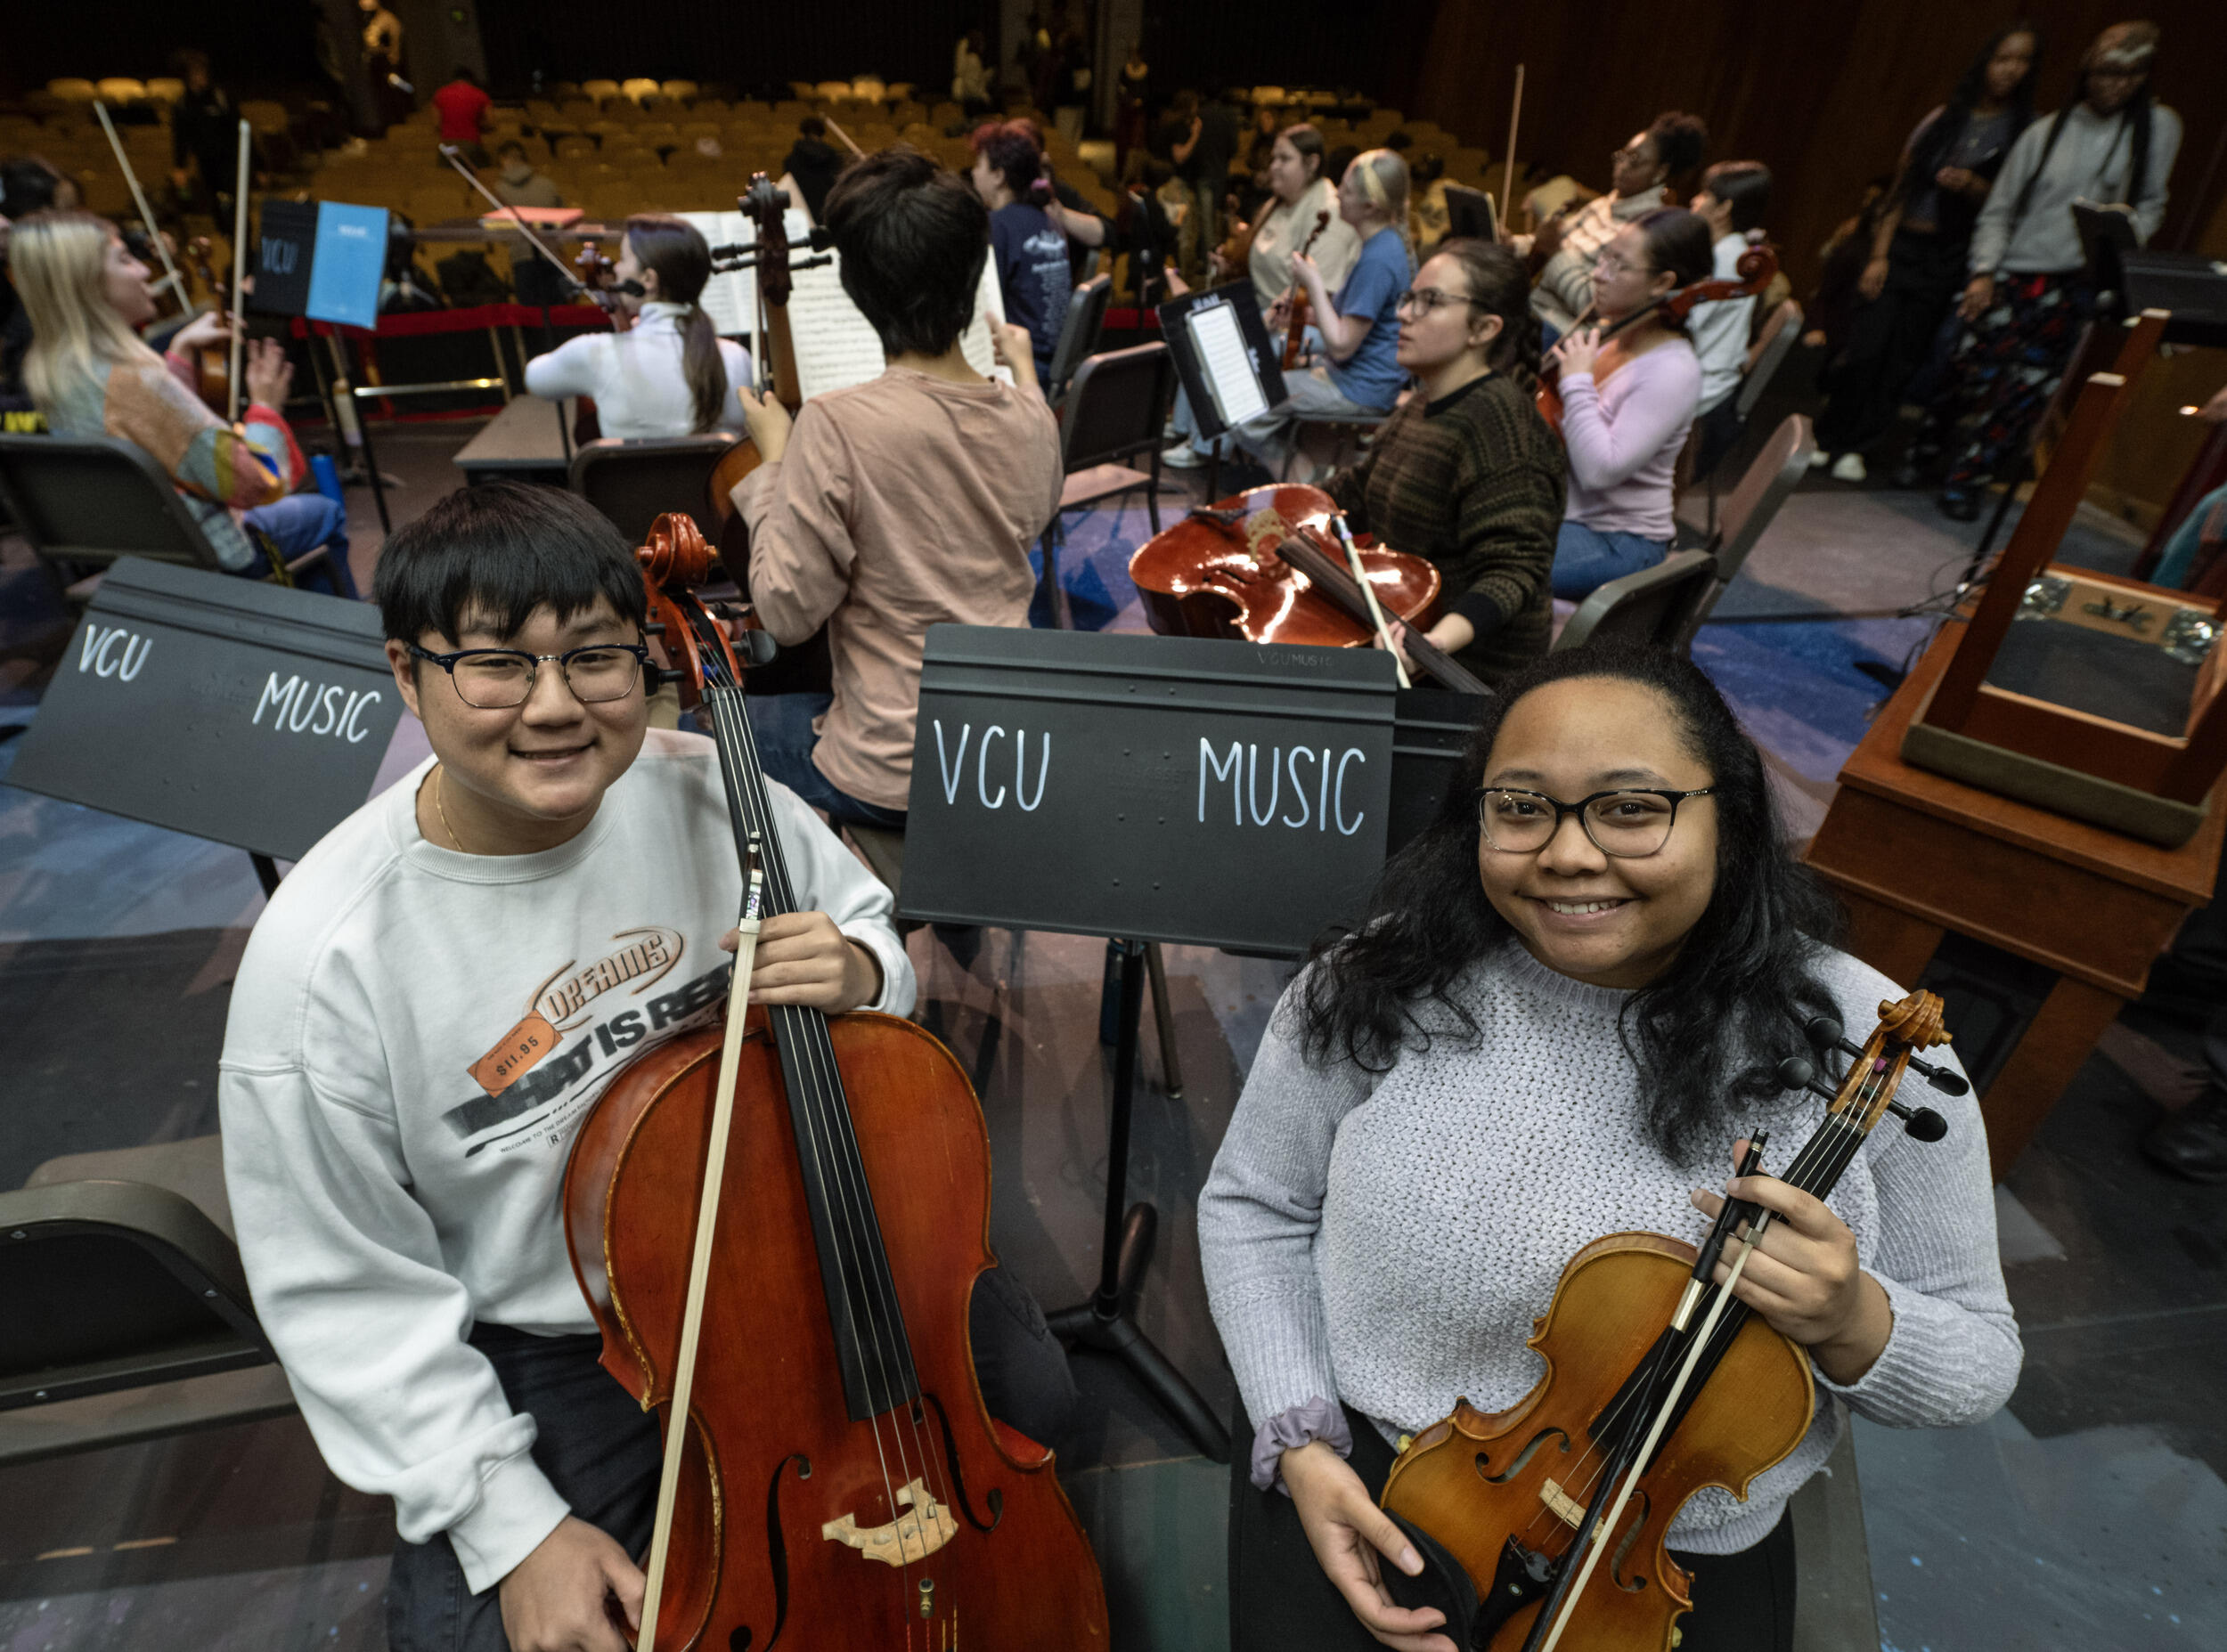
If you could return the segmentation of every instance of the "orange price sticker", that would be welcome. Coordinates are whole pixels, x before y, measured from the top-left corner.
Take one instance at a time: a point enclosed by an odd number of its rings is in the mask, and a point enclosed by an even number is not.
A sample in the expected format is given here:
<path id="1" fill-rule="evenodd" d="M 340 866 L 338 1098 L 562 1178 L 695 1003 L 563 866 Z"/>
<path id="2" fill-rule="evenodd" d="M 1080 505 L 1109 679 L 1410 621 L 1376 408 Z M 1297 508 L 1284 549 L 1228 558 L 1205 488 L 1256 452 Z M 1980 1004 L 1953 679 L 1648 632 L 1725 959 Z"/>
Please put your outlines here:
<path id="1" fill-rule="evenodd" d="M 538 1012 L 530 1013 L 477 1062 L 468 1069 L 470 1077 L 491 1096 L 498 1095 L 556 1048 L 559 1037 L 551 1023 Z"/>

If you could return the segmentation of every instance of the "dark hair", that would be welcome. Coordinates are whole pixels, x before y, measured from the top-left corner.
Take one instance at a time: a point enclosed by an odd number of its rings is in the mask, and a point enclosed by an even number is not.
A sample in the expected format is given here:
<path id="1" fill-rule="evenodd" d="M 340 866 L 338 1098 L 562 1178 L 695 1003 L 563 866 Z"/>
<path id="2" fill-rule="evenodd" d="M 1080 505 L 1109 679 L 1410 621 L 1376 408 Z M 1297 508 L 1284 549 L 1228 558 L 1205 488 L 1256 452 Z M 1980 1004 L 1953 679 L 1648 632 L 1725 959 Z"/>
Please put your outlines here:
<path id="1" fill-rule="evenodd" d="M 179 77 L 185 78 L 197 72 L 204 76 L 210 76 L 212 72 L 211 60 L 207 51 L 193 47 L 184 47 L 174 52 L 171 58 L 172 68 Z"/>
<path id="2" fill-rule="evenodd" d="M 1395 152 L 1403 152 L 1412 147 L 1414 142 L 1412 135 L 1404 128 L 1396 128 L 1386 135 L 1381 146 Z"/>
<path id="3" fill-rule="evenodd" d="M 1342 1058 L 1372 1073 L 1390 1070 L 1403 1051 L 1427 1051 L 1435 1035 L 1477 1042 L 1483 1030 L 1453 990 L 1463 972 L 1500 945 L 1521 944 L 1481 888 L 1476 799 L 1499 728 L 1511 708 L 1531 690 L 1563 680 L 1590 678 L 1631 682 L 1664 700 L 1686 745 L 1709 771 L 1718 836 L 1713 896 L 1664 977 L 1633 995 L 1620 1013 L 1619 1034 L 1637 1068 L 1649 1137 L 1671 1158 L 1686 1162 L 1723 1144 L 1713 1140 L 1740 1109 L 1774 1101 L 1782 1092 L 1773 1064 L 1807 1047 L 1803 1029 L 1813 1016 L 1840 1013 L 1812 969 L 1818 949 L 1838 935 L 1839 908 L 1820 883 L 1791 855 L 1758 752 L 1706 675 L 1688 659 L 1662 649 L 1599 646 L 1545 655 L 1498 686 L 1431 824 L 1388 862 L 1359 927 L 1317 941 L 1297 1005 L 1302 1052 L 1317 1067 Z"/>
<path id="4" fill-rule="evenodd" d="M 2015 140 L 2034 119 L 2034 92 L 2041 55 L 2043 35 L 2032 21 L 2021 17 L 1997 29 L 1967 65 L 1938 117 L 1930 122 L 1913 147 L 1902 181 L 1905 195 L 1914 185 L 1928 186 L 1968 123 L 1974 108 L 1987 95 L 1986 70 L 1996 52 L 2006 39 L 2016 34 L 2028 34 L 2035 43 L 2034 60 L 2009 102 L 2011 118 L 2011 142 Z"/>
<path id="5" fill-rule="evenodd" d="M 1530 281 L 1526 261 L 1512 248 L 1476 238 L 1455 237 L 1443 241 L 1432 256 L 1454 258 L 1462 271 L 1469 298 L 1478 309 L 1502 317 L 1503 326 L 1488 352 L 1487 362 L 1495 370 L 1515 373 L 1534 385 L 1539 372 L 1541 336 L 1538 320 L 1530 307 Z"/>
<path id="6" fill-rule="evenodd" d="M 1640 229 L 1645 240 L 1652 272 L 1670 273 L 1677 289 L 1709 278 L 1714 269 L 1714 248 L 1707 222 L 1690 209 L 1659 207 L 1637 216 L 1626 227 Z M 1662 325 L 1675 332 L 1684 332 L 1685 324 L 1659 314 Z"/>
<path id="7" fill-rule="evenodd" d="M 496 151 L 497 159 L 515 153 L 522 159 L 530 159 L 524 143 L 516 138 L 500 144 Z"/>
<path id="8" fill-rule="evenodd" d="M 798 130 L 801 134 L 817 139 L 824 137 L 828 128 L 823 118 L 817 115 L 808 114 L 798 122 Z"/>
<path id="9" fill-rule="evenodd" d="M 373 582 L 386 637 L 413 643 L 428 633 L 453 640 L 477 622 L 505 639 L 516 636 L 539 607 L 550 606 L 560 622 L 593 608 L 599 598 L 608 600 L 623 619 L 647 623 L 647 602 L 641 573 L 629 548 L 611 522 L 576 494 L 541 484 L 499 480 L 453 491 L 393 534 L 383 547 Z"/>
<path id="10" fill-rule="evenodd" d="M 840 255 L 840 278 L 844 289 L 875 329 L 888 356 L 910 351 L 934 356 L 949 350 L 972 320 L 990 238 L 989 212 L 970 183 L 917 151 L 901 145 L 877 151 L 853 163 L 838 177 L 826 199 L 822 217 Z"/>
<path id="11" fill-rule="evenodd" d="M 468 65 L 460 64 L 455 68 L 451 81 L 477 85 L 478 82 L 475 71 Z"/>
<path id="12" fill-rule="evenodd" d="M 658 299 L 688 306 L 682 321 L 683 370 L 692 395 L 696 432 L 709 431 L 718 421 L 730 387 L 714 324 L 697 303 L 712 272 L 708 245 L 694 225 L 672 215 L 648 213 L 630 216 L 625 222 L 625 238 L 639 264 L 658 276 Z"/>
<path id="13" fill-rule="evenodd" d="M 65 176 L 42 156 L 18 153 L 0 161 L 0 210 L 12 218 L 20 218 L 31 213 L 50 209 Z"/>
<path id="14" fill-rule="evenodd" d="M 1310 123 L 1300 122 L 1284 127 L 1277 135 L 1289 142 L 1301 159 L 1303 170 L 1307 160 L 1311 159 L 1315 164 L 1309 175 L 1309 183 L 1324 175 L 1326 147 L 1320 130 Z"/>
<path id="15" fill-rule="evenodd" d="M 1018 199 L 1027 199 L 1041 169 L 1041 153 L 1034 129 L 1027 121 L 1016 119 L 1000 123 L 986 123 L 973 132 L 971 142 L 975 154 L 1003 177 L 1007 188 Z"/>
<path id="16" fill-rule="evenodd" d="M 1676 110 L 1661 112 L 1648 127 L 1646 135 L 1652 140 L 1668 176 L 1675 179 L 1691 172 L 1701 163 L 1708 140 L 1707 126 L 1700 118 Z"/>
<path id="17" fill-rule="evenodd" d="M 1702 175 L 1701 188 L 1729 208 L 1732 230 L 1742 234 L 1759 227 L 1769 204 L 1774 179 L 1768 167 L 1761 162 L 1750 160 L 1728 160 L 1711 165 Z"/>
<path id="18" fill-rule="evenodd" d="M 2121 129 L 2129 136 L 2130 158 L 2126 198 L 2128 204 L 2138 204 L 2145 191 L 2151 140 L 2153 100 L 2150 86 L 2150 69 L 2145 65 L 2141 84 L 2120 113 Z M 2093 45 L 2082 60 L 2074 92 L 2053 116 L 2041 152 L 2013 207 L 2011 220 L 2012 233 L 2027 211 L 2035 190 L 2073 108 L 2085 99 L 2088 77 L 2095 54 Z M 2106 36 L 2119 30 L 2146 30 L 2153 55 L 2158 32 L 2152 24 L 2118 24 L 2102 32 Z"/>

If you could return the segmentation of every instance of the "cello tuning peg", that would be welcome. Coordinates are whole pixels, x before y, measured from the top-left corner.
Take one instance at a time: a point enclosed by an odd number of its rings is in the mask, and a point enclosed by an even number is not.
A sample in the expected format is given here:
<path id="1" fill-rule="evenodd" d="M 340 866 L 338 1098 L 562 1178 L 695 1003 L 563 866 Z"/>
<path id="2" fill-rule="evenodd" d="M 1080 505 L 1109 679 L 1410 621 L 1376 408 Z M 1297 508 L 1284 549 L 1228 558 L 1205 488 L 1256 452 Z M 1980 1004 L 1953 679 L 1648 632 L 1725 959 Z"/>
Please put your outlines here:
<path id="1" fill-rule="evenodd" d="M 1844 1028 L 1839 1021 L 1829 1015 L 1820 1015 L 1809 1020 L 1804 1030 L 1813 1045 L 1821 1049 L 1835 1048 L 1843 1043 Z"/>
<path id="2" fill-rule="evenodd" d="M 1889 1102 L 1889 1111 L 1904 1121 L 1905 1133 L 1921 1143 L 1937 1142 L 1946 1135 L 1948 1129 L 1947 1122 L 1939 1112 L 1926 1107 L 1912 1108 L 1899 1102 Z"/>
<path id="3" fill-rule="evenodd" d="M 1941 1065 L 1924 1062 L 1913 1057 L 1908 1065 L 1924 1077 L 1932 1087 L 1950 1096 L 1962 1096 L 1970 1093 L 1970 1081 L 1961 1075 Z"/>
<path id="4" fill-rule="evenodd" d="M 1778 1063 L 1774 1070 L 1774 1077 L 1782 1087 L 1789 1090 L 1805 1088 L 1815 1075 L 1815 1064 L 1803 1058 L 1796 1056 L 1786 1058 Z"/>

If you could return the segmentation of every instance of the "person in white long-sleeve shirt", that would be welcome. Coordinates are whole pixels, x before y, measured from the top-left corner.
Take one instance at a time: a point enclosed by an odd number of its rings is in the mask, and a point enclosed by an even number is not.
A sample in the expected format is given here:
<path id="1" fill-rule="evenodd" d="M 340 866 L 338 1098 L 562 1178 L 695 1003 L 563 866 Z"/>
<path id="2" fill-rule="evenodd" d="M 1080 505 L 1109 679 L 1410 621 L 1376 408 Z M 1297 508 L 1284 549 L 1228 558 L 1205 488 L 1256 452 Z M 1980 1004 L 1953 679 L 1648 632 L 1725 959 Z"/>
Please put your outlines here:
<path id="1" fill-rule="evenodd" d="M 1920 474 L 1947 465 L 1939 505 L 1954 520 L 1974 519 L 1983 484 L 2005 479 L 2020 461 L 2031 433 L 2068 367 L 2094 300 L 2073 207 L 2079 200 L 2125 208 L 2137 242 L 2146 244 L 2160 226 L 2183 128 L 2176 111 L 2155 102 L 2150 88 L 2160 34 L 2150 22 L 2116 24 L 2101 34 L 2083 59 L 2077 97 L 2054 114 L 2034 121 L 2013 144 L 1977 222 L 1968 250 L 1969 278 L 1958 311 L 1965 325 L 1945 386 L 1912 444 L 1911 464 Z M 1976 428 L 1960 441 L 1959 422 L 1975 414 Z"/>
<path id="2" fill-rule="evenodd" d="M 1574 1256 L 1605 1236 L 1640 1231 L 1699 1244 L 1726 1190 L 1775 1214 L 1733 1295 L 1806 1355 L 1814 1420 L 1799 1442 L 1742 1490 L 1703 1486 L 1673 1513 L 1668 1547 L 1693 1579 L 1685 1647 L 1791 1652 L 1796 1555 L 1786 1500 L 1827 1461 L 1851 1409 L 1889 1427 L 1974 1423 L 2010 1396 L 2022 1354 L 1997 1255 L 1986 1135 L 1977 1102 L 1905 1085 L 1946 1115 L 1946 1137 L 1929 1143 L 1876 1129 L 1829 1189 L 1785 1180 L 1826 1110 L 1777 1074 L 1783 1057 L 1812 1054 L 1805 1025 L 1829 1013 L 1860 1041 L 1898 988 L 1820 940 L 1836 918 L 1830 895 L 1789 855 L 1758 751 L 1698 666 L 1666 650 L 1592 648 L 1551 654 L 1500 684 L 1432 822 L 1390 863 L 1362 924 L 1317 950 L 1276 1009 L 1198 1203 L 1203 1279 L 1249 1426 L 1234 1458 L 1229 1540 L 1232 1652 L 1453 1652 L 1473 1642 L 1443 1573 L 1378 1504 L 1399 1443 L 1469 1403 L 1488 1414 L 1519 1406 L 1548 1370 L 1528 1343 Z M 1547 1469 L 1582 1503 L 1598 1489 L 1568 1441 Z M 1726 1179 L 1753 1127 L 1769 1131 L 1760 1175 Z M 1517 1539 L 1554 1558 L 1551 1517 Z"/>
<path id="3" fill-rule="evenodd" d="M 722 1013 L 742 883 L 719 761 L 709 739 L 648 727 L 644 584 L 628 547 L 586 502 L 559 490 L 498 483 L 453 493 L 387 541 L 378 578 L 395 689 L 423 722 L 434 756 L 330 833 L 284 880 L 251 937 L 233 991 L 219 1079 L 228 1190 L 257 1311 L 327 1462 L 347 1484 L 394 1498 L 400 1543 L 388 1588 L 388 1643 L 397 1652 L 624 1652 L 605 1601 L 636 1613 L 659 1463 L 658 1426 L 598 1363 L 602 1342 L 566 1251 L 559 1192 L 581 1120 L 627 1062 Z M 767 783 L 799 908 L 766 920 L 756 955 L 752 1002 L 908 1013 L 916 979 L 890 920 L 891 897 L 792 792 Z M 977 1289 L 971 1330 L 992 1412 L 1044 1440 L 1073 1388 L 1035 1306 L 993 1268 Z"/>
<path id="4" fill-rule="evenodd" d="M 721 338 L 698 301 L 713 270 L 709 248 L 696 226 L 670 215 L 644 214 L 629 216 L 614 270 L 625 329 L 584 334 L 526 363 L 526 385 L 531 394 L 547 398 L 592 397 L 602 436 L 619 439 L 669 437 L 715 431 L 743 432 L 743 412 L 735 392 L 751 379 L 751 356 L 740 345 Z"/>

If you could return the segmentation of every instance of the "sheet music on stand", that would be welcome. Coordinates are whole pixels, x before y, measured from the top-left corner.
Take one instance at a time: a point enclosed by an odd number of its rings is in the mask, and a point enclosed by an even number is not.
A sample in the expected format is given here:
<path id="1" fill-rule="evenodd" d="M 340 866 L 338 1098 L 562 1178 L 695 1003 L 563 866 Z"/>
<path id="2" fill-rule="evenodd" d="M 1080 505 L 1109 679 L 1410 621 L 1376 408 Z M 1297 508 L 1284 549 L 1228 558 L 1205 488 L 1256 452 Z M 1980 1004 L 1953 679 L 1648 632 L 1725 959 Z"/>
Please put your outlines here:
<path id="1" fill-rule="evenodd" d="M 795 271 L 787 312 L 803 398 L 870 381 L 885 371 L 885 361 L 878 336 L 841 286 L 839 254 L 830 250 L 828 264 Z M 723 337 L 755 336 L 755 272 L 746 268 L 712 276 L 698 301 Z M 985 260 L 975 316 L 960 340 L 967 360 L 976 371 L 1011 383 L 1010 372 L 996 363 L 984 313 L 1002 322 L 1005 310 L 993 264 Z M 710 245 L 755 245 L 755 224 L 739 211 L 678 214 L 697 227 Z M 810 222 L 802 209 L 791 208 L 783 220 L 793 250 L 801 252 L 809 246 Z"/>
<path id="2" fill-rule="evenodd" d="M 1247 419 L 1267 412 L 1286 399 L 1279 359 L 1268 338 L 1251 283 L 1240 281 L 1220 289 L 1184 295 L 1158 307 L 1159 319 L 1201 437 L 1211 439 Z"/>

